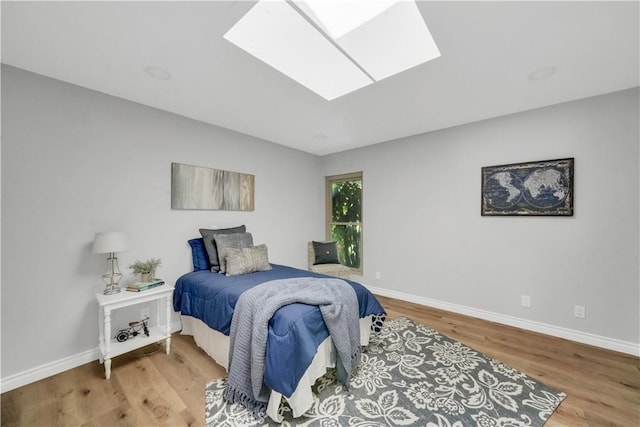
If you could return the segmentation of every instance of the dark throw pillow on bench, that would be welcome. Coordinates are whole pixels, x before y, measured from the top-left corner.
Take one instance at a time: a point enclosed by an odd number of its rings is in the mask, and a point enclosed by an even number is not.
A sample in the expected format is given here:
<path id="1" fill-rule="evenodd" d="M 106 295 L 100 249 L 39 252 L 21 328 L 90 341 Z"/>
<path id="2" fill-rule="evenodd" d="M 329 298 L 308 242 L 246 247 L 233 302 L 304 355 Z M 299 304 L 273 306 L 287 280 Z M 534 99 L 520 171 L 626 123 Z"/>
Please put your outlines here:
<path id="1" fill-rule="evenodd" d="M 329 242 L 320 242 L 312 241 L 315 255 L 314 265 L 323 264 L 340 264 L 337 248 L 337 244 L 335 241 Z"/>

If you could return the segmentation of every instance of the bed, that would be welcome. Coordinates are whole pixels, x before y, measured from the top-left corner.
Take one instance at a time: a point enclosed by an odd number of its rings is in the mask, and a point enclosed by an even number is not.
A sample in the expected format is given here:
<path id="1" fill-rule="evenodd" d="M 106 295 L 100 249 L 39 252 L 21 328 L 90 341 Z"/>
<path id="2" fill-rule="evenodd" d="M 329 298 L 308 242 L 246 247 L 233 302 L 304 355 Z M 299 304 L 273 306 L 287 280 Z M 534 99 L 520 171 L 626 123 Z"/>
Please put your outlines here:
<path id="1" fill-rule="evenodd" d="M 311 385 L 326 372 L 327 368 L 335 366 L 335 356 L 332 350 L 332 343 L 318 307 L 304 304 L 291 304 L 277 310 L 269 325 L 264 382 L 271 390 L 267 411 L 267 415 L 276 421 L 280 421 L 279 408 L 284 398 L 290 407 L 294 417 L 298 417 L 311 407 L 314 401 Z M 180 313 L 183 327 L 182 334 L 192 335 L 197 344 L 219 364 L 228 370 L 229 354 L 229 335 L 235 304 L 242 293 L 263 283 L 283 279 L 291 279 L 307 277 L 324 278 L 328 276 L 277 264 L 269 264 L 270 269 L 234 276 L 229 276 L 203 269 L 198 269 L 197 252 L 201 252 L 201 248 L 194 248 L 193 239 L 191 243 L 195 271 L 183 275 L 176 282 L 173 300 L 174 310 Z M 379 329 L 386 313 L 373 294 L 358 282 L 346 281 L 354 289 L 358 302 L 361 344 L 367 346 L 371 329 Z"/>

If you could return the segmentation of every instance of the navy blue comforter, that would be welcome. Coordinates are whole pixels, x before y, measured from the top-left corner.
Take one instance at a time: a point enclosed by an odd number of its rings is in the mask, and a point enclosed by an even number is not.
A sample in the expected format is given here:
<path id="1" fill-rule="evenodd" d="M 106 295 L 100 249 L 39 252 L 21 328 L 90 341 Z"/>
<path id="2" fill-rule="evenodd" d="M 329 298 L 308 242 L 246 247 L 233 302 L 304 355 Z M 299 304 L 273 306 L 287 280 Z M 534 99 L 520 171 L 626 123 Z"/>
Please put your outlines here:
<path id="1" fill-rule="evenodd" d="M 297 385 L 299 380 L 310 364 L 320 343 L 326 339 L 329 335 L 318 307 L 304 304 L 290 304 L 277 311 L 270 322 L 264 383 L 272 389 L 290 398 Z M 320 274 L 281 265 L 272 264 L 272 270 L 231 277 L 207 271 L 198 271 L 185 274 L 177 280 L 173 297 L 174 311 L 200 319 L 210 327 L 229 336 L 234 307 L 241 293 L 255 286 L 272 280 L 301 277 L 327 277 Z M 360 318 L 377 314 L 386 313 L 373 294 L 357 282 L 347 281 L 355 290 L 359 305 Z"/>

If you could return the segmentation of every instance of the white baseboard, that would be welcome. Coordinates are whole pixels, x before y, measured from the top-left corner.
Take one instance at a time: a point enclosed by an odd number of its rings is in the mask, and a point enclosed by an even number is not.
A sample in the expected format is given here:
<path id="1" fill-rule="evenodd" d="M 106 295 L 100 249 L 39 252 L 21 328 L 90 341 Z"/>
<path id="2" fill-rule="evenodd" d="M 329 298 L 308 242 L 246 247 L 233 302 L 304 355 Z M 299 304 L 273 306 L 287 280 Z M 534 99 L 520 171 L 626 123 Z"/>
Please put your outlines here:
<path id="1" fill-rule="evenodd" d="M 479 309 L 418 296 L 410 294 L 366 285 L 368 289 L 375 294 L 448 311 L 523 329 L 570 340 L 603 348 L 636 356 L 640 356 L 640 345 L 633 343 L 561 327 L 501 314 Z"/>
<path id="2" fill-rule="evenodd" d="M 99 348 L 97 347 L 78 354 L 70 356 L 51 362 L 0 379 L 0 394 L 14 389 L 40 380 L 99 359 L 100 353 Z M 170 329 L 171 333 L 181 330 L 181 322 L 171 322 Z"/>
<path id="3" fill-rule="evenodd" d="M 74 355 L 35 367 L 19 373 L 11 375 L 2 379 L 0 384 L 2 393 L 45 378 L 90 362 L 98 359 L 99 355 L 99 350 L 96 346 L 96 348 Z"/>
<path id="4" fill-rule="evenodd" d="M 419 304 L 515 327 L 575 341 L 640 357 L 640 346 L 634 343 L 601 336 L 543 323 L 519 318 L 456 304 L 435 300 L 406 293 L 370 286 L 366 288 L 379 295 Z M 35 367 L 19 373 L 0 379 L 0 392 L 3 393 L 93 361 L 99 359 L 99 349 L 96 348 Z M 171 333 L 177 332 L 182 328 L 179 322 L 172 322 L 170 327 Z"/>

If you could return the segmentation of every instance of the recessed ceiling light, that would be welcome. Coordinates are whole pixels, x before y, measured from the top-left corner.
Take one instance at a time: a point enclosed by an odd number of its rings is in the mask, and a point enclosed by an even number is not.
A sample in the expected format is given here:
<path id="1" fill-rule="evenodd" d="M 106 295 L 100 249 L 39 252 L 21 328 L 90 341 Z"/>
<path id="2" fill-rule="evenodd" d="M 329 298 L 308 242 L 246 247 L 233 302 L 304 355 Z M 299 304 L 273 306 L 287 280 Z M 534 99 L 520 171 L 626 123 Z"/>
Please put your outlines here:
<path id="1" fill-rule="evenodd" d="M 225 34 L 224 38 L 328 100 L 336 98 L 440 56 L 439 51 L 414 1 L 371 0 L 335 1 L 309 0 L 305 1 L 283 0 L 261 0 Z M 335 22 L 330 19 L 329 5 L 335 6 L 343 19 Z M 363 13 L 359 19 L 354 18 L 356 9 Z"/>
<path id="2" fill-rule="evenodd" d="M 148 66 L 144 68 L 144 70 L 149 76 L 155 79 L 162 80 L 169 80 L 171 79 L 171 75 L 169 72 L 162 68 L 154 66 Z"/>
<path id="3" fill-rule="evenodd" d="M 557 69 L 558 68 L 554 67 L 550 66 L 551 67 L 544 67 L 536 70 L 529 74 L 529 80 L 542 80 L 548 78 L 552 76 L 556 73 Z"/>

